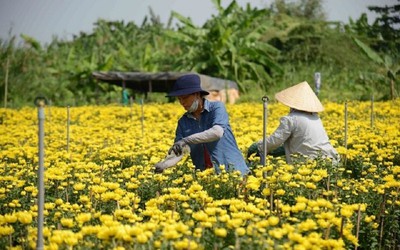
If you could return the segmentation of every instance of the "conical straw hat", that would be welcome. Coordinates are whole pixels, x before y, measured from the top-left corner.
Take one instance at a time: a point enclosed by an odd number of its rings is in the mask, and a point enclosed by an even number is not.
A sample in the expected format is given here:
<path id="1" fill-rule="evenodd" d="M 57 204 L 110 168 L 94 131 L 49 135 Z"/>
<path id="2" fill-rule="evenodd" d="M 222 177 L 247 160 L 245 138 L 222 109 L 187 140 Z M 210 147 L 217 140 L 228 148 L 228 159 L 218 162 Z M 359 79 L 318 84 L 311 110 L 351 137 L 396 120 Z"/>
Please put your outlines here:
<path id="1" fill-rule="evenodd" d="M 298 84 L 283 90 L 275 94 L 276 99 L 283 104 L 295 109 L 310 112 L 320 112 L 324 110 L 323 106 L 314 92 L 306 81 L 305 81 Z"/>

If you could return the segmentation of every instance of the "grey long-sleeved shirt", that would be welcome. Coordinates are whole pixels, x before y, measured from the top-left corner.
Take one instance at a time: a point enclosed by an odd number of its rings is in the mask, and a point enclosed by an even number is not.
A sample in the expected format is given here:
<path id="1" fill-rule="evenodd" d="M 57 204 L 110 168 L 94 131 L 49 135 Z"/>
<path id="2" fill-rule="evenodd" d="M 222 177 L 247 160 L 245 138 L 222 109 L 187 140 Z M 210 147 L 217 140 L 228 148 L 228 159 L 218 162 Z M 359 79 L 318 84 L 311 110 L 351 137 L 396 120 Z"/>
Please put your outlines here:
<path id="1" fill-rule="evenodd" d="M 286 160 L 288 163 L 292 163 L 291 154 L 301 154 L 311 158 L 315 158 L 319 156 L 331 158 L 335 164 L 339 161 L 339 156 L 329 141 L 329 139 L 322 123 L 317 113 L 309 113 L 296 110 L 292 110 L 288 115 L 281 118 L 279 126 L 273 134 L 266 139 L 268 152 L 277 148 L 283 144 L 286 156 Z M 263 141 L 261 140 L 257 142 L 259 151 L 262 153 Z"/>

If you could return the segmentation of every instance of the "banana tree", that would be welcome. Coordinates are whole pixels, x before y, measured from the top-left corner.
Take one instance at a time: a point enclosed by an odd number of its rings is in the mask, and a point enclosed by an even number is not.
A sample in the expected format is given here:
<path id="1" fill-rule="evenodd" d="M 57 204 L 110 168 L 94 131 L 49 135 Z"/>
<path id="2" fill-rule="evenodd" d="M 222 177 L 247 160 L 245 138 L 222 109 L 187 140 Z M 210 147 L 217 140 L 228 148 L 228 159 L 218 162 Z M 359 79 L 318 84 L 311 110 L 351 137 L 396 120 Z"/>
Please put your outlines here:
<path id="1" fill-rule="evenodd" d="M 383 55 L 383 57 L 382 57 L 367 45 L 358 39 L 354 37 L 353 38 L 354 41 L 360 49 L 366 54 L 371 61 L 380 66 L 383 70 L 385 77 L 389 78 L 390 86 L 390 95 L 391 99 L 395 99 L 398 95 L 395 86 L 396 80 L 397 82 L 397 77 L 400 73 L 400 65 L 398 61 L 397 60 L 397 63 L 395 58 L 387 54 Z"/>
<path id="2" fill-rule="evenodd" d="M 277 49 L 270 45 L 262 39 L 262 34 L 272 25 L 268 18 L 269 11 L 265 9 L 260 10 L 254 9 L 247 5 L 245 9 L 239 6 L 236 1 L 232 1 L 226 8 L 223 8 L 220 0 L 213 0 L 214 5 L 218 11 L 218 15 L 213 17 L 209 20 L 200 28 L 193 24 L 191 20 L 175 12 L 171 15 L 178 20 L 182 26 L 177 31 L 169 30 L 165 31 L 166 36 L 174 40 L 178 46 L 178 50 L 176 56 L 175 66 L 177 70 L 197 72 L 234 80 L 239 84 L 240 89 L 244 92 L 255 86 L 263 88 L 267 84 L 272 82 L 272 75 L 275 73 L 281 73 L 282 70 L 275 58 L 279 53 Z"/>

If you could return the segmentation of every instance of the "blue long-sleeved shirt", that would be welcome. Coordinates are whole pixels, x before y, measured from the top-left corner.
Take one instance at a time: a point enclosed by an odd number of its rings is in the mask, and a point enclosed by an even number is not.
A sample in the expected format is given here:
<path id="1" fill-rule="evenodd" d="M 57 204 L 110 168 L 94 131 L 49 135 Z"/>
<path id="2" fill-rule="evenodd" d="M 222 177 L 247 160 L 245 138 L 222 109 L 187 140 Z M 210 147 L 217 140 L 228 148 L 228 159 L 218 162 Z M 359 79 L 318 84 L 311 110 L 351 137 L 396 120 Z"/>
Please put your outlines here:
<path id="1" fill-rule="evenodd" d="M 205 167 L 204 151 L 203 144 L 206 147 L 210 155 L 215 170 L 219 174 L 219 166 L 224 165 L 226 170 L 239 170 L 244 176 L 249 171 L 242 154 L 237 145 L 237 143 L 230 126 L 228 114 L 223 103 L 221 102 L 211 102 L 205 99 L 204 102 L 204 108 L 198 121 L 191 113 L 186 113 L 179 119 L 176 133 L 175 142 L 193 134 L 202 132 L 216 125 L 218 125 L 222 127 L 224 131 L 222 138 L 218 140 L 206 143 L 194 144 L 190 144 L 190 153 L 192 161 L 196 168 L 204 171 Z"/>

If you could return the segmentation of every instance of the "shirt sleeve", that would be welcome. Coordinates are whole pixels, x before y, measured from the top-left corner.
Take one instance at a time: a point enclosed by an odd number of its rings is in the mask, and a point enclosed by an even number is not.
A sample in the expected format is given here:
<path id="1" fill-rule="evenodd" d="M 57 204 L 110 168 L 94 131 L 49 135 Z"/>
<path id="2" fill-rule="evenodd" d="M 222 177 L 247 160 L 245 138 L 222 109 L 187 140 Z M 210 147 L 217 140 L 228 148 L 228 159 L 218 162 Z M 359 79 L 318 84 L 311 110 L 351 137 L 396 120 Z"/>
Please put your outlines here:
<path id="1" fill-rule="evenodd" d="M 196 133 L 182 139 L 188 144 L 194 144 L 205 143 L 215 141 L 223 137 L 224 132 L 223 128 L 219 125 L 214 125 L 213 127 L 209 129 L 199 133 Z"/>
<path id="2" fill-rule="evenodd" d="M 285 116 L 280 119 L 280 124 L 278 127 L 271 136 L 267 137 L 266 141 L 267 143 L 267 148 L 269 151 L 277 148 L 283 144 L 290 136 L 292 132 L 292 121 L 289 116 Z M 262 152 L 263 144 L 263 140 L 259 140 L 261 141 L 258 141 L 258 148 L 260 152 Z"/>

